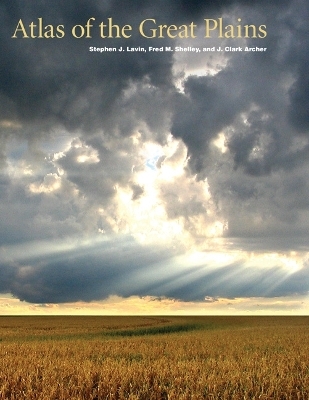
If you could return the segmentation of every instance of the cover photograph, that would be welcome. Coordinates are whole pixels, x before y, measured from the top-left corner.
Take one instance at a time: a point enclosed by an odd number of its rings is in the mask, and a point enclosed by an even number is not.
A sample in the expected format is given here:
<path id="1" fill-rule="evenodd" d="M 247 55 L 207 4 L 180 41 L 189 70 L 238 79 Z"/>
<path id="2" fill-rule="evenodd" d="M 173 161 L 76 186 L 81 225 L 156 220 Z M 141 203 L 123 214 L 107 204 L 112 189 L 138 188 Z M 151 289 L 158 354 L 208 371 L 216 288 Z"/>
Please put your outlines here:
<path id="1" fill-rule="evenodd" d="M 309 400 L 309 0 L 0 0 L 0 400 Z"/>
<path id="2" fill-rule="evenodd" d="M 304 0 L 260 1 L 227 0 L 221 1 L 93 1 L 10 0 L 0 3 L 0 169 L 0 311 L 1 315 L 26 314 L 80 314 L 253 315 L 308 314 L 309 265 L 308 258 L 309 214 L 309 153 L 308 2 Z"/>

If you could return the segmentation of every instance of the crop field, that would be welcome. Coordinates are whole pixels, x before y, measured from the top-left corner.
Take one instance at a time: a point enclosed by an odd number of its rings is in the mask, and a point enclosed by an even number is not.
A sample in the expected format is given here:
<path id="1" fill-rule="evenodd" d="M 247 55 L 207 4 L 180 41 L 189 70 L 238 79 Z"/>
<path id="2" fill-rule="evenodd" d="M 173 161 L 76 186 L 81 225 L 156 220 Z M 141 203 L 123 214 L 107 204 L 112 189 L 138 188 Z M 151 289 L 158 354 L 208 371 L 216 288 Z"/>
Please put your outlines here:
<path id="1" fill-rule="evenodd" d="M 309 317 L 141 317 L 0 317 L 0 400 L 11 399 L 73 400 L 140 399 L 144 400 L 161 399 L 309 399 Z"/>

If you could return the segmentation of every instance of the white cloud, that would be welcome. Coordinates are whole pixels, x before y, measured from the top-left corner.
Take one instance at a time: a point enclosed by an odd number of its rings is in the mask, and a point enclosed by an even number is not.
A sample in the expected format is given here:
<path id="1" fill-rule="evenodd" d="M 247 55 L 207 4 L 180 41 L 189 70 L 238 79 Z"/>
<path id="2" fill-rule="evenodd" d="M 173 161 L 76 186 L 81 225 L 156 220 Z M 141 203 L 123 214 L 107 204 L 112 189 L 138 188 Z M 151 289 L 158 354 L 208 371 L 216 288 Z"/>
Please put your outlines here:
<path id="1" fill-rule="evenodd" d="M 44 193 L 47 194 L 56 191 L 61 188 L 61 177 L 58 175 L 54 173 L 49 173 L 51 174 L 48 174 L 44 177 L 43 182 L 39 182 L 33 183 L 29 185 L 29 191 L 34 194 Z"/>

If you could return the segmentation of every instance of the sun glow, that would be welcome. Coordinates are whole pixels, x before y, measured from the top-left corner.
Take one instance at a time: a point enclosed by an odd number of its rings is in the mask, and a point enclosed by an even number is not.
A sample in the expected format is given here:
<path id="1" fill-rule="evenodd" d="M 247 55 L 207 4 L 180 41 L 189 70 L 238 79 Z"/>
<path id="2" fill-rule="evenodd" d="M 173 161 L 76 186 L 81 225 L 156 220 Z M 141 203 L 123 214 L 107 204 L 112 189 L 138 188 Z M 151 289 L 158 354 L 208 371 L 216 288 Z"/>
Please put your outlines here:
<path id="1" fill-rule="evenodd" d="M 132 177 L 128 185 L 115 185 L 118 222 L 113 224 L 115 232 L 129 233 L 142 242 L 170 242 L 175 240 L 191 248 L 196 245 L 196 238 L 221 237 L 227 227 L 227 223 L 217 216 L 216 208 L 212 201 L 208 180 L 200 181 L 186 172 L 188 160 L 187 149 L 182 141 L 174 139 L 172 135 L 168 135 L 165 145 L 151 142 L 144 143 L 140 150 L 136 165 L 132 169 Z M 133 137 L 136 147 L 139 147 L 139 134 Z M 103 213 L 108 219 L 108 209 Z"/>
<path id="2" fill-rule="evenodd" d="M 226 139 L 224 133 L 222 132 L 220 133 L 219 133 L 217 137 L 213 140 L 213 144 L 223 153 L 225 153 L 228 149 L 225 144 L 226 143 Z"/>
<path id="3" fill-rule="evenodd" d="M 303 264 L 304 255 L 296 252 L 291 252 L 284 254 L 276 253 L 254 254 L 254 253 L 249 255 L 249 261 L 253 263 L 257 261 L 261 268 L 268 268 L 273 265 L 276 265 L 286 271 L 286 275 L 292 274 L 296 272 L 302 268 Z"/>

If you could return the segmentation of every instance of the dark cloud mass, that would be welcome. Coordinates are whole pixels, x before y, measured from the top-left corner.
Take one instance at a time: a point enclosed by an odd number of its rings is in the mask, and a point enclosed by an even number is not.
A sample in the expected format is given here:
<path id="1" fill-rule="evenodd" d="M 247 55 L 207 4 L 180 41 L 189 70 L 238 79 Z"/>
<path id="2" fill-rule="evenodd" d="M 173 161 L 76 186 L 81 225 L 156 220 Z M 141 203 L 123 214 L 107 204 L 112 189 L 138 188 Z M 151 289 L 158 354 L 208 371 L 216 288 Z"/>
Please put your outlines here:
<path id="1" fill-rule="evenodd" d="M 114 294 L 121 296 L 164 296 L 193 301 L 215 297 L 271 297 L 306 293 L 308 289 L 308 262 L 306 257 L 309 227 L 309 81 L 308 74 L 309 52 L 309 6 L 306 0 L 272 2 L 252 0 L 194 1 L 119 1 L 29 1 L 13 0 L 0 3 L 0 291 L 10 293 L 26 302 L 49 303 L 102 299 Z M 208 238 L 218 237 L 235 244 L 226 251 L 244 251 L 242 256 L 217 268 L 209 262 L 184 268 L 177 265 L 178 256 L 192 249 L 206 251 L 212 248 Z M 203 34 L 204 18 L 221 18 L 228 24 L 246 23 L 267 26 L 267 38 L 204 39 Z M 196 46 L 202 48 L 209 45 L 217 47 L 264 47 L 266 52 L 207 52 L 198 54 L 169 52 L 89 52 L 89 46 L 101 47 Z M 198 24 L 197 37 L 193 39 L 143 38 L 138 32 L 138 25 L 144 18 L 155 18 L 158 24 Z M 32 21 L 37 24 L 41 17 L 44 25 L 64 25 L 66 34 L 62 39 L 11 38 L 20 18 L 28 29 Z M 250 252 L 290 256 L 295 251 L 304 256 L 297 269 L 286 271 L 277 259 L 264 270 L 246 259 Z M 133 27 L 132 38 L 100 38 L 98 24 L 109 18 L 121 26 L 129 24 Z M 95 18 L 92 38 L 73 38 L 70 33 L 74 24 L 84 25 L 91 16 Z M 107 239 L 99 245 L 75 246 L 78 240 L 96 241 L 98 237 Z M 59 241 L 68 244 L 74 242 L 74 248 L 60 248 Z M 214 249 L 225 254 L 224 247 Z"/>
<path id="2" fill-rule="evenodd" d="M 266 273 L 254 265 L 248 266 L 242 260 L 215 268 L 209 263 L 198 265 L 174 266 L 172 260 L 177 255 L 173 249 L 159 248 L 154 249 L 147 246 L 140 246 L 129 238 L 124 237 L 113 242 L 100 241 L 93 245 L 80 245 L 72 250 L 50 255 L 30 255 L 24 263 L 5 264 L 2 271 L 1 290 L 10 292 L 20 299 L 35 303 L 58 303 L 83 300 L 87 301 L 98 300 L 113 295 L 120 295 L 126 297 L 134 295 L 141 296 L 170 297 L 187 301 L 202 301 L 206 296 L 231 298 L 240 297 L 279 297 L 285 295 L 306 295 L 309 283 L 308 262 L 299 270 L 292 273 L 276 265 L 268 269 Z M 3 260 L 6 255 L 1 254 Z"/>

